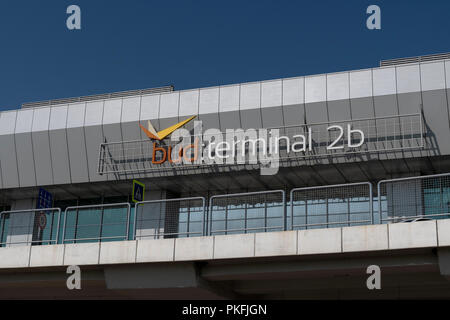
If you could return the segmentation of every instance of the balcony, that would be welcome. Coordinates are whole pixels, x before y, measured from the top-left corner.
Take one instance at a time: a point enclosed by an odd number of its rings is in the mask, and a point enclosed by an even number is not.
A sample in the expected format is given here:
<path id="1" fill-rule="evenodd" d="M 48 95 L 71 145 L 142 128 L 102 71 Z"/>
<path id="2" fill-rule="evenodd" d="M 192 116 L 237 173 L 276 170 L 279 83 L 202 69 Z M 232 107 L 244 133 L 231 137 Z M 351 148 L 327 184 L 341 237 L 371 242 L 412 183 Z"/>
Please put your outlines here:
<path id="1" fill-rule="evenodd" d="M 153 239 L 184 238 L 208 236 L 314 229 L 381 224 L 389 224 L 422 220 L 450 218 L 450 174 L 441 174 L 379 181 L 375 187 L 369 182 L 312 187 L 296 188 L 288 191 L 278 190 L 245 193 L 214 195 L 209 198 L 199 197 L 154 200 L 140 202 L 132 205 L 126 202 L 106 204 L 92 204 L 81 206 L 70 206 L 63 208 L 34 209 L 15 211 L 3 211 L 0 215 L 0 246 L 44 245 Z"/>

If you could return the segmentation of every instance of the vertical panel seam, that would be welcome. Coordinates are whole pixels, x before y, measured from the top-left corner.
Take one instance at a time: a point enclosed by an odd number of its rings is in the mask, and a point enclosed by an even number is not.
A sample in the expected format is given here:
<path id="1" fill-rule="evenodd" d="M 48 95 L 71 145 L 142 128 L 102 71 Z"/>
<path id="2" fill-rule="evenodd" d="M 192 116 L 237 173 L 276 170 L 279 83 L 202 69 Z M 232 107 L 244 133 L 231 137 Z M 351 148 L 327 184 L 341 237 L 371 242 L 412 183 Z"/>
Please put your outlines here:
<path id="1" fill-rule="evenodd" d="M 33 109 L 32 119 L 31 124 L 30 133 L 31 149 L 33 162 L 34 180 L 34 186 L 38 185 L 37 184 L 36 167 L 36 159 L 34 154 L 34 150 L 33 131 L 33 125 L 34 121 L 35 109 Z"/>
<path id="2" fill-rule="evenodd" d="M 88 105 L 86 101 L 85 103 L 84 110 L 83 128 L 82 133 L 83 131 L 83 138 L 84 142 L 85 156 L 87 168 L 87 177 L 89 182 L 91 182 L 90 175 L 90 170 L 89 161 L 86 138 L 86 121 L 87 109 Z"/>
<path id="3" fill-rule="evenodd" d="M 49 115 L 48 120 L 47 131 L 49 150 L 49 156 L 50 164 L 51 170 L 50 168 L 51 176 L 51 180 L 53 184 L 55 184 L 54 179 L 53 166 L 52 151 L 50 137 L 50 125 L 52 109 L 53 108 L 49 107 Z"/>
<path id="4" fill-rule="evenodd" d="M 67 105 L 66 119 L 65 130 L 66 146 L 68 163 L 69 169 L 69 174 L 70 182 L 71 184 L 73 180 L 72 177 L 71 163 L 69 147 L 68 138 L 68 130 L 67 126 L 69 115 L 69 110 L 70 104 Z"/>
<path id="5" fill-rule="evenodd" d="M 16 137 L 16 133 L 17 122 L 18 112 L 16 112 L 15 117 L 15 121 L 13 135 L 14 145 L 15 159 L 17 175 L 17 184 L 19 188 L 20 186 L 20 182 L 19 167 L 17 155 Z"/>

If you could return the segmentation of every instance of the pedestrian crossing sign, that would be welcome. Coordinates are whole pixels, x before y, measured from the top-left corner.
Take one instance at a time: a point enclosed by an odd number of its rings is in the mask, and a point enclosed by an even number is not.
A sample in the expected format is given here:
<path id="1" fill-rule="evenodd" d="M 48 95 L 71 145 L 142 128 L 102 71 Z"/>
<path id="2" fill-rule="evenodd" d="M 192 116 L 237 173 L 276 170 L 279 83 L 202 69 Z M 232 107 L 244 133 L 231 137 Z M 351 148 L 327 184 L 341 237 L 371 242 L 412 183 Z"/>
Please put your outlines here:
<path id="1" fill-rule="evenodd" d="M 133 184 L 132 201 L 135 203 L 139 202 L 144 201 L 145 187 L 146 186 L 142 183 L 136 180 L 133 180 Z"/>

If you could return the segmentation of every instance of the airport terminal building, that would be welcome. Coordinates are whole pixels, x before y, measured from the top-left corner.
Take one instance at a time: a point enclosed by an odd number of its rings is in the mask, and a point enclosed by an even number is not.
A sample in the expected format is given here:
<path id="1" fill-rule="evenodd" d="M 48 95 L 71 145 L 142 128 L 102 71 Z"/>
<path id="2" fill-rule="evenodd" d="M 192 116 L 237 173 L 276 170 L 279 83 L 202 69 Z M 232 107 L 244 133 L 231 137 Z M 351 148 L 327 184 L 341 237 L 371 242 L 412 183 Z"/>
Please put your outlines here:
<path id="1" fill-rule="evenodd" d="M 349 298 L 371 297 L 394 298 L 450 298 L 450 186 L 450 53 L 384 61 L 377 68 L 178 91 L 173 86 L 24 104 L 20 108 L 0 113 L 0 297 L 17 298 L 51 297 L 154 298 Z M 78 265 L 87 273 L 83 291 L 68 291 L 65 285 L 65 266 Z M 366 266 L 380 265 L 384 273 L 383 290 L 369 291 L 366 286 Z"/>

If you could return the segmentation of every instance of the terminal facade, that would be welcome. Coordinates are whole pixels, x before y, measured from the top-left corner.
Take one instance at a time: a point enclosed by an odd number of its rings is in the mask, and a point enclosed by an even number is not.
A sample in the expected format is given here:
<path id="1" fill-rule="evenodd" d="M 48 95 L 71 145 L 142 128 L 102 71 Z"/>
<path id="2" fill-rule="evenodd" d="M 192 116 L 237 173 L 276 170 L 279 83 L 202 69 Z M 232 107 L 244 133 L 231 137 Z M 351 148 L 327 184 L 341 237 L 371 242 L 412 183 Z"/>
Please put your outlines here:
<path id="1" fill-rule="evenodd" d="M 393 224 L 424 220 L 444 220 L 450 216 L 450 55 L 445 54 L 385 61 L 377 68 L 178 91 L 168 87 L 24 104 L 21 108 L 0 112 L 0 197 L 1 219 L 1 247 L 37 246 L 204 237 Z"/>

